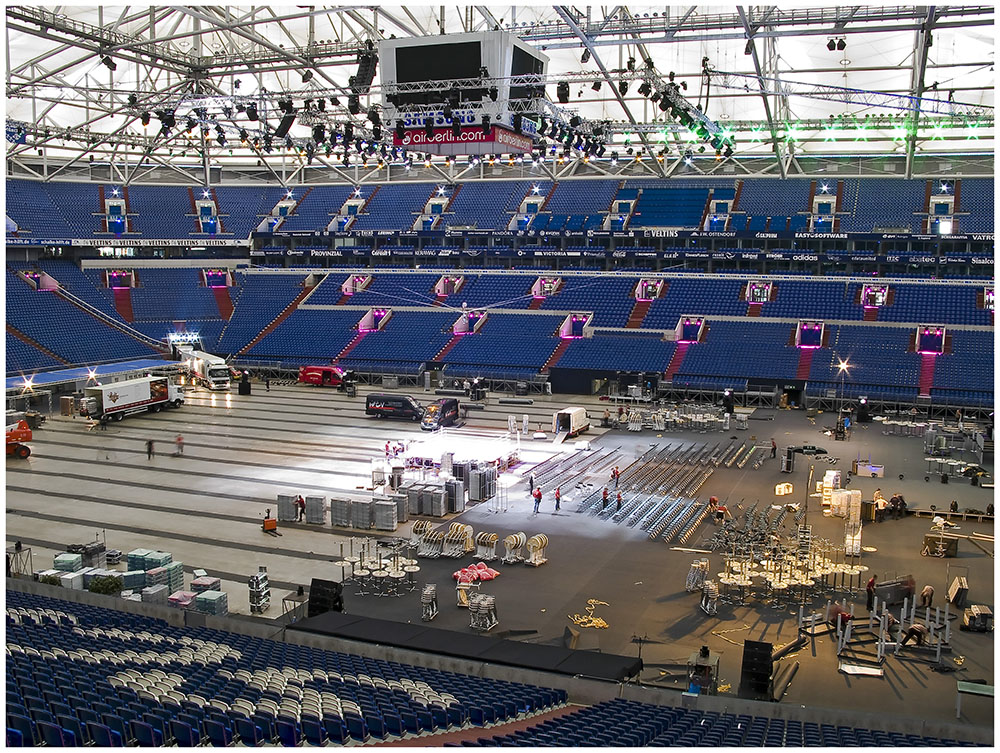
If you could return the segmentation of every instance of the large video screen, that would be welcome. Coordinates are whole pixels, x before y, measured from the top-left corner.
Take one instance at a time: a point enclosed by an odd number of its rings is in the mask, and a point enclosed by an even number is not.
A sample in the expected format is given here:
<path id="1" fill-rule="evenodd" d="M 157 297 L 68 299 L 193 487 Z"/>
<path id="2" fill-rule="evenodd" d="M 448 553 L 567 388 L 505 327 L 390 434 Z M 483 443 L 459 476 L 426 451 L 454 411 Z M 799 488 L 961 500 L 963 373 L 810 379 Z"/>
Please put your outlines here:
<path id="1" fill-rule="evenodd" d="M 481 42 L 469 42 L 401 47 L 396 49 L 396 81 L 402 83 L 469 78 L 478 78 L 482 62 Z M 447 94 L 442 91 L 399 94 L 398 104 L 430 104 L 444 102 Z M 483 95 L 483 90 L 463 90 L 460 97 L 464 101 L 480 101 Z"/>
<path id="2" fill-rule="evenodd" d="M 511 76 L 516 76 L 530 74 L 541 74 L 543 71 L 543 61 L 527 52 L 514 44 L 513 49 L 511 72 Z M 512 86 L 509 95 L 510 99 L 521 99 L 528 98 L 530 94 L 528 87 L 520 86 Z"/>

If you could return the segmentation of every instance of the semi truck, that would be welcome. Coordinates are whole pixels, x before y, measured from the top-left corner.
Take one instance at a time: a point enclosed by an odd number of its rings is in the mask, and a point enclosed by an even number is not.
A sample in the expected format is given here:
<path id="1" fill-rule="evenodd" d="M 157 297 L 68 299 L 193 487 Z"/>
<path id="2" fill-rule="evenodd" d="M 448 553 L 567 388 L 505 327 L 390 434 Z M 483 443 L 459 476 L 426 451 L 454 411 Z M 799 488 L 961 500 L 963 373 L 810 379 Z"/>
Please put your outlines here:
<path id="1" fill-rule="evenodd" d="M 157 412 L 164 408 L 177 408 L 185 401 L 180 388 L 164 376 L 149 376 L 85 388 L 83 397 L 80 401 L 80 414 L 104 422 L 111 420 L 121 421 L 126 415 L 147 411 Z"/>
<path id="2" fill-rule="evenodd" d="M 229 390 L 231 383 L 231 371 L 225 360 L 221 357 L 204 352 L 182 347 L 180 353 L 182 358 L 189 368 L 193 382 L 200 383 L 213 390 Z"/>

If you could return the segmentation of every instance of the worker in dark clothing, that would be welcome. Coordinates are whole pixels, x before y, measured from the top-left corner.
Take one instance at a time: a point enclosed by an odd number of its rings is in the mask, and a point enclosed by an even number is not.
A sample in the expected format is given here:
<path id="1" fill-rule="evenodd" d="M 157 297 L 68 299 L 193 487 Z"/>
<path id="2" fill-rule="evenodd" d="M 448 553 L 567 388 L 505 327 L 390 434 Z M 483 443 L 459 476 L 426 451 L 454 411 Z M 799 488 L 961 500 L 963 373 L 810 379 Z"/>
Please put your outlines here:
<path id="1" fill-rule="evenodd" d="M 146 441 L 147 459 L 151 459 L 155 454 L 154 447 L 154 441 L 150 439 Z"/>
<path id="2" fill-rule="evenodd" d="M 777 445 L 774 438 L 771 438 L 771 447 L 770 458 L 776 458 L 777 449 Z"/>
<path id="3" fill-rule="evenodd" d="M 914 623 L 906 632 L 899 646 L 904 646 L 909 642 L 911 638 L 914 639 L 917 646 L 922 646 L 929 634 L 929 629 L 923 623 Z"/>

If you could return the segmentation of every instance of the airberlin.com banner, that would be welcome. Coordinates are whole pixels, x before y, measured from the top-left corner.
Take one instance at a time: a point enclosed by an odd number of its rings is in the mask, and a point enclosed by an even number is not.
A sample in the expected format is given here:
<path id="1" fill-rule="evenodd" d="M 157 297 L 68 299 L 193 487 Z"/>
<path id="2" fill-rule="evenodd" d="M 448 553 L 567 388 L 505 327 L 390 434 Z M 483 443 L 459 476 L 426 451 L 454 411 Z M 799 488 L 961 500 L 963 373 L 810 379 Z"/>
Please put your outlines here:
<path id="1" fill-rule="evenodd" d="M 532 140 L 525 136 L 513 133 L 502 128 L 492 126 L 489 133 L 484 133 L 480 126 L 462 128 L 459 134 L 455 135 L 450 128 L 446 129 L 441 128 L 435 129 L 432 135 L 428 136 L 424 130 L 407 130 L 403 137 L 394 136 L 393 142 L 395 146 L 421 151 L 434 152 L 436 147 L 443 146 L 483 144 L 495 143 L 497 152 L 531 152 Z"/>

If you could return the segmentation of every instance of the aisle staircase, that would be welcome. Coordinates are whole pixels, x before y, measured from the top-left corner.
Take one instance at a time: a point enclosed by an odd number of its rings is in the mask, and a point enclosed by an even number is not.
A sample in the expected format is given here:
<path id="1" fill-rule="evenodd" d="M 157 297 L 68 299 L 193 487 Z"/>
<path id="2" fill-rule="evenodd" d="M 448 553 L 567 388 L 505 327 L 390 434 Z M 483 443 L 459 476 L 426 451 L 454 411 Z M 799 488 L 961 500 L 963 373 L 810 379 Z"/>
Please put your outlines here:
<path id="1" fill-rule="evenodd" d="M 336 365 L 339 360 L 348 356 L 351 351 L 359 344 L 367 332 L 358 332 L 348 345 L 344 347 L 332 361 L 332 365 Z"/>
<path id="2" fill-rule="evenodd" d="M 625 327 L 632 329 L 640 328 L 644 319 L 648 312 L 651 306 L 651 300 L 636 300 Z"/>
<path id="3" fill-rule="evenodd" d="M 551 368 L 555 366 L 573 341 L 570 339 L 562 339 L 556 347 L 541 369 L 541 373 L 547 373 Z"/>
<path id="4" fill-rule="evenodd" d="M 219 312 L 221 318 L 228 321 L 231 317 L 234 308 L 228 287 L 216 287 L 212 289 L 217 305 Z"/>
<path id="5" fill-rule="evenodd" d="M 677 343 L 675 351 L 667 368 L 664 377 L 666 381 L 672 380 L 676 373 L 679 371 L 687 351 L 689 347 L 690 343 Z"/>
<path id="6" fill-rule="evenodd" d="M 879 308 L 875 307 L 866 307 L 864 310 L 864 314 L 863 321 L 878 321 L 878 316 Z"/>
<path id="7" fill-rule="evenodd" d="M 746 314 L 747 317 L 760 317 L 763 304 L 754 302 L 748 302 L 748 306 Z"/>
<path id="8" fill-rule="evenodd" d="M 446 355 L 450 352 L 450 350 L 456 346 L 463 336 L 455 334 L 449 341 L 435 356 L 432 360 L 435 361 L 442 361 Z"/>
<path id="9" fill-rule="evenodd" d="M 800 348 L 800 355 L 796 373 L 796 379 L 804 380 L 808 379 L 814 354 L 816 349 L 812 348 Z"/>
<path id="10" fill-rule="evenodd" d="M 127 322 L 135 321 L 132 307 L 131 288 L 116 288 L 112 290 L 114 298 L 114 302 L 117 313 Z"/>
<path id="11" fill-rule="evenodd" d="M 918 397 L 929 397 L 933 384 L 936 356 L 935 354 L 921 354 L 922 359 L 920 372 Z"/>

